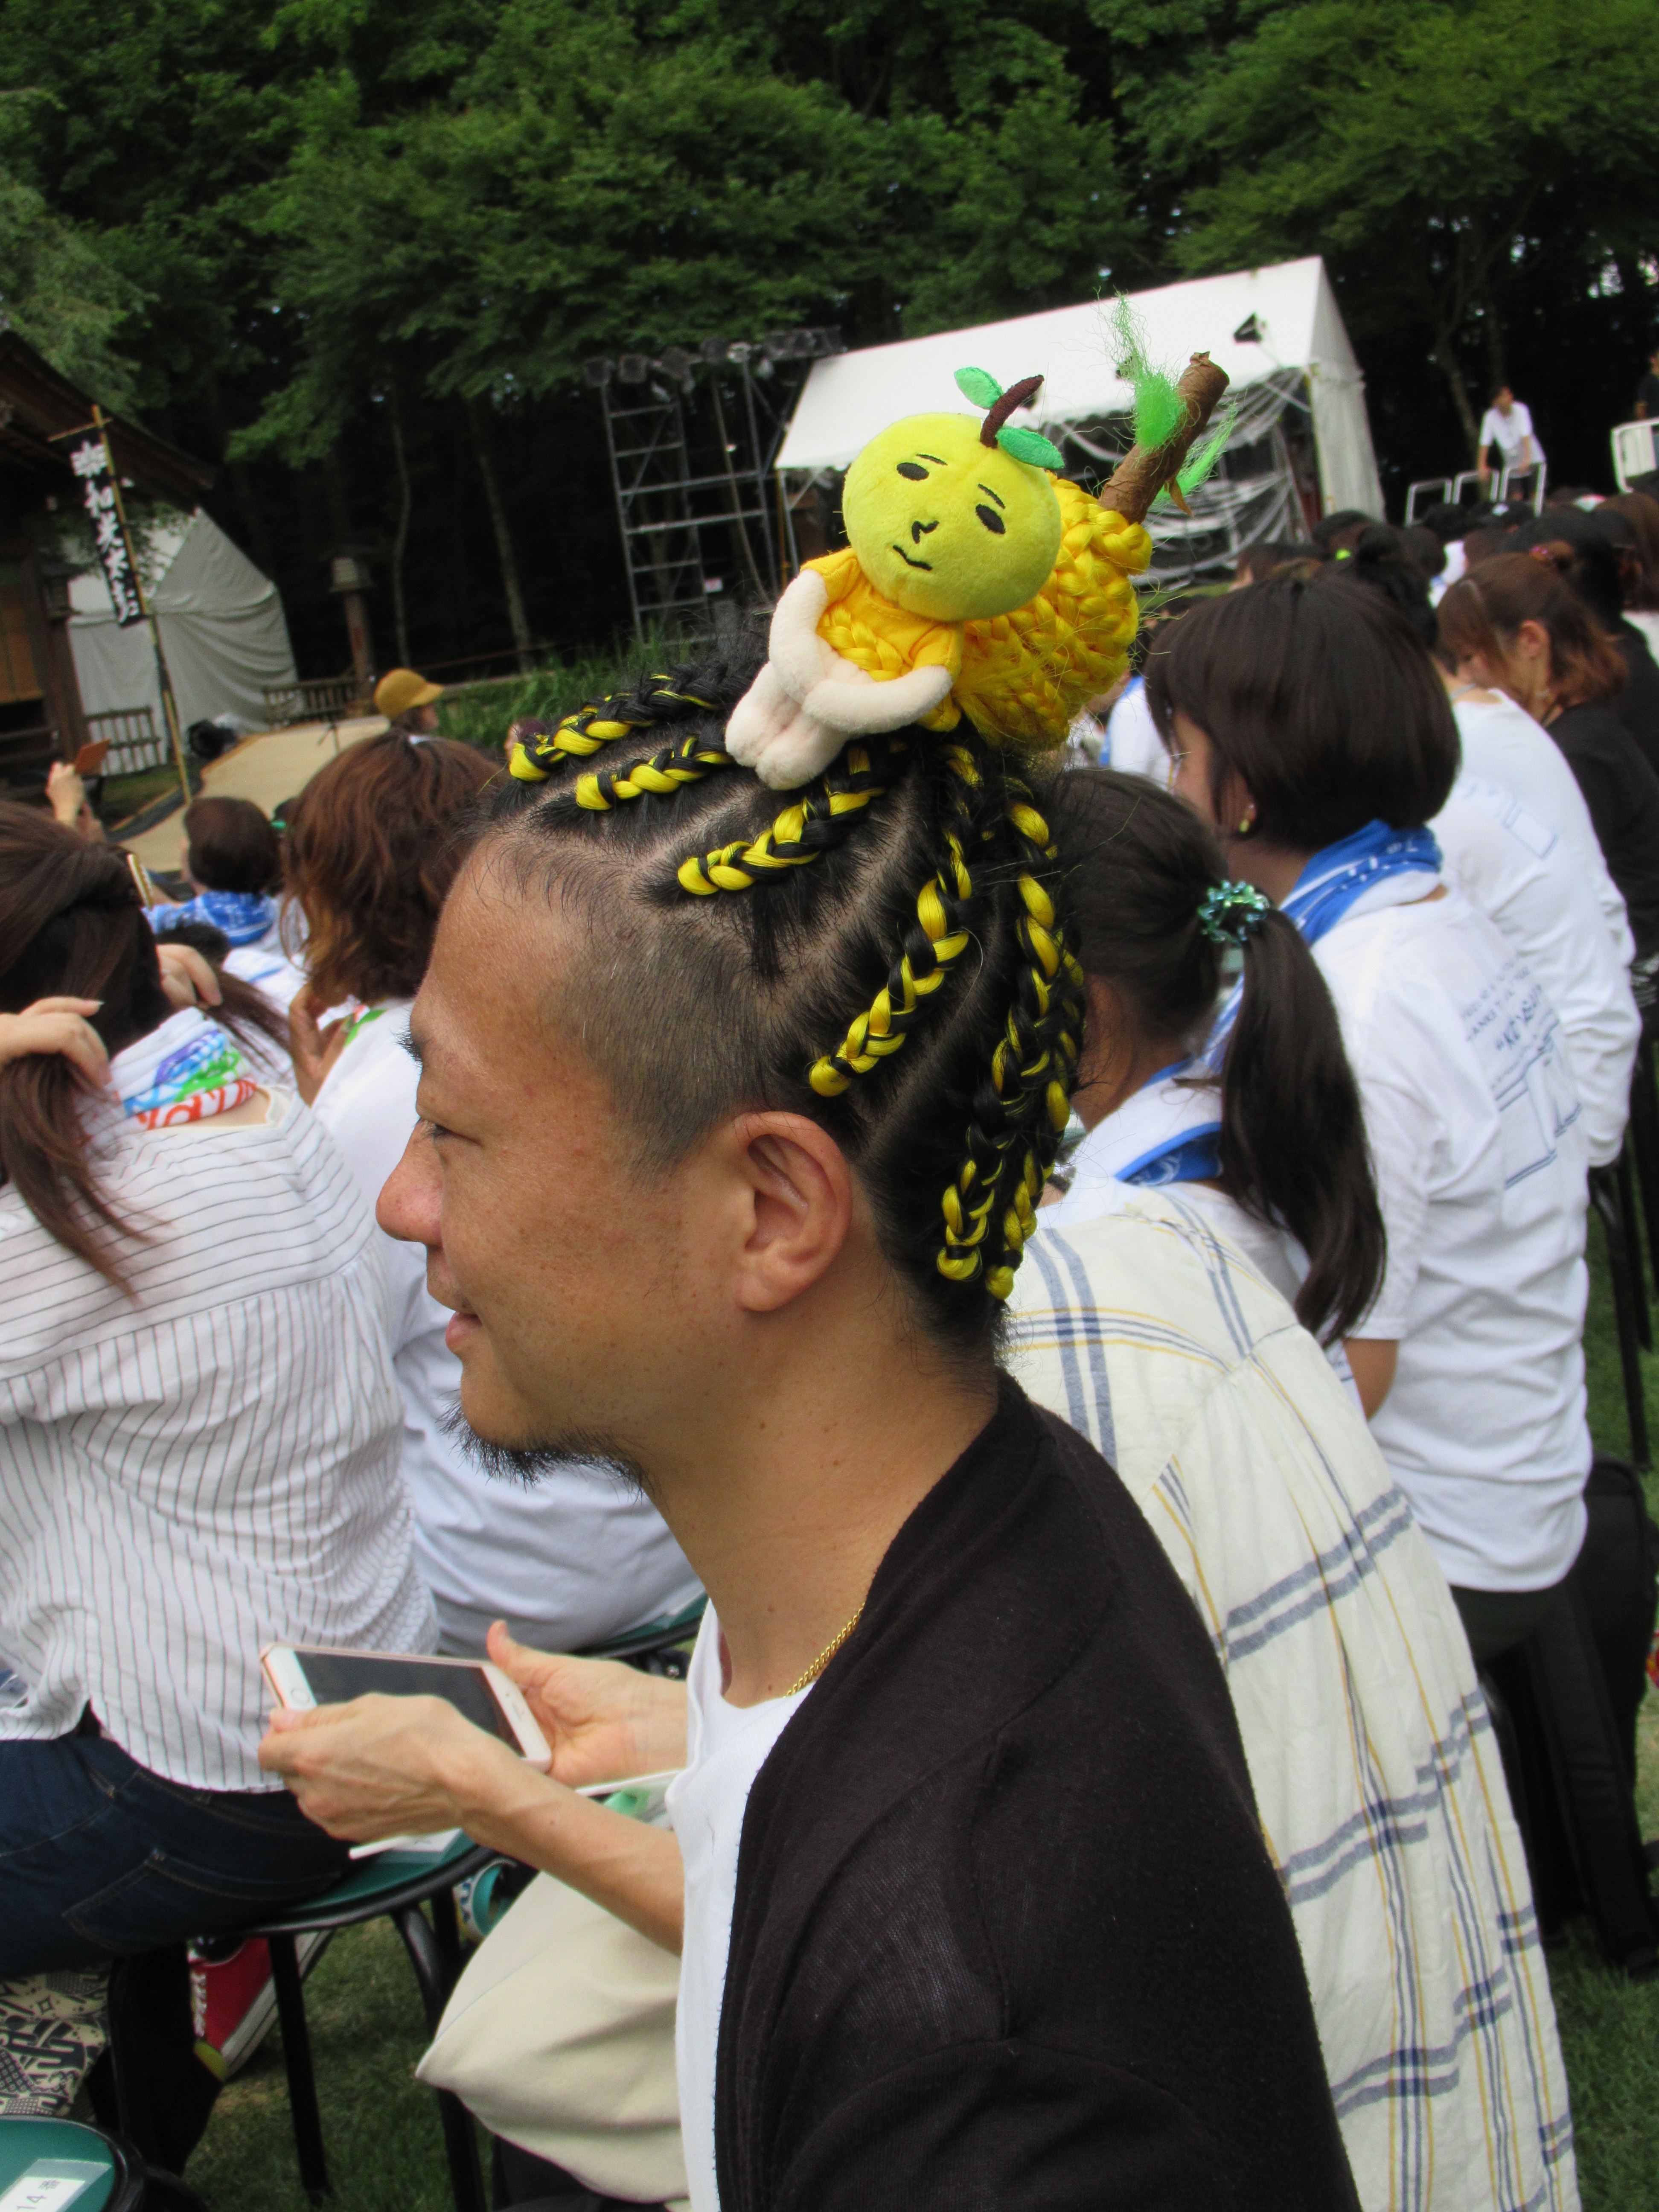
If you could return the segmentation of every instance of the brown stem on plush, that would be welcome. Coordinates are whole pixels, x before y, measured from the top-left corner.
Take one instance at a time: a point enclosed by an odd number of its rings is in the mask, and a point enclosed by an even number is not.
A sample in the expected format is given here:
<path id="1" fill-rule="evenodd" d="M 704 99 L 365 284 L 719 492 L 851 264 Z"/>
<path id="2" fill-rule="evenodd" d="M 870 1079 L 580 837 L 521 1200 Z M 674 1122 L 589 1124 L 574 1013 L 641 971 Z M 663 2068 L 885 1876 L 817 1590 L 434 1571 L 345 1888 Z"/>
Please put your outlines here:
<path id="1" fill-rule="evenodd" d="M 1177 395 L 1187 403 L 1187 417 L 1182 427 L 1159 447 L 1150 450 L 1134 446 L 1099 494 L 1101 506 L 1136 524 L 1143 520 L 1160 489 L 1173 481 L 1228 386 L 1230 379 L 1205 353 L 1194 353 L 1176 386 Z"/>

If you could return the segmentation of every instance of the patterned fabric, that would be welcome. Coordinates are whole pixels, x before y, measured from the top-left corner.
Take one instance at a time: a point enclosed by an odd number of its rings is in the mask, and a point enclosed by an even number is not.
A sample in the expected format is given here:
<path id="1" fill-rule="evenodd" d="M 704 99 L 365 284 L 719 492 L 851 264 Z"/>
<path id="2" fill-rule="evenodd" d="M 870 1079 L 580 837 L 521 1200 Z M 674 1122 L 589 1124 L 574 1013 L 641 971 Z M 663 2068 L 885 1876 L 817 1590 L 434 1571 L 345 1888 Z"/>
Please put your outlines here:
<path id="1" fill-rule="evenodd" d="M 103 1967 L 59 1971 L 0 1980 L 0 2118 L 67 2118 L 80 2087 L 106 2045 L 108 1969 Z"/>
<path id="2" fill-rule="evenodd" d="M 186 923 L 204 922 L 219 930 L 234 948 L 257 943 L 272 929 L 277 916 L 276 901 L 265 895 L 209 890 L 181 905 L 153 907 L 146 910 L 152 927 L 160 935 Z"/>
<path id="3" fill-rule="evenodd" d="M 1030 1393 L 1089 1437 L 1113 1464 L 1144 1511 L 1208 1626 L 1234 1701 L 1264 1831 L 1293 1912 L 1343 2135 L 1365 2212 L 1564 2212 L 1578 2204 L 1566 2083 L 1525 1866 L 1487 1711 L 1447 1585 L 1350 1398 L 1279 1297 L 1175 1193 L 1121 1188 L 1097 1218 L 1031 1239 L 1011 1304 L 1015 1337 L 1008 1364 Z"/>
<path id="4" fill-rule="evenodd" d="M 182 1010 L 112 1060 L 110 1072 L 125 1117 L 148 1128 L 167 1127 L 228 1112 L 252 1097 L 258 1088 L 232 1039 L 196 1008 Z"/>

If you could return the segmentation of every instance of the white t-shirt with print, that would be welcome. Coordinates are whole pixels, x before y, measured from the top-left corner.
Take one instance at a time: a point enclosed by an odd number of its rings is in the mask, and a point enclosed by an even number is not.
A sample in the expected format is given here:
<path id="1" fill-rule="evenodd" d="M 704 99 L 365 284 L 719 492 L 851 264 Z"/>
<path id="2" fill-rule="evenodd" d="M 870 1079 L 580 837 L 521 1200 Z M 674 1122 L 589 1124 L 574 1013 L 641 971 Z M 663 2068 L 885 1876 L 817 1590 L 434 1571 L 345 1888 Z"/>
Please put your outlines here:
<path id="1" fill-rule="evenodd" d="M 1558 833 L 1571 848 L 1603 915 L 1620 963 L 1627 968 L 1636 955 L 1624 899 L 1609 873 L 1583 793 L 1561 750 L 1542 726 L 1510 699 L 1497 694 L 1486 702 L 1466 696 L 1453 699 L 1465 774 L 1510 792 L 1528 811 Z"/>
<path id="2" fill-rule="evenodd" d="M 490 1621 L 503 1616 L 515 1636 L 536 1648 L 570 1651 L 605 1642 L 641 1625 L 676 1616 L 694 1601 L 701 1587 L 656 1509 L 616 1478 L 573 1462 L 557 1464 L 529 1487 L 484 1474 L 444 1431 L 443 1423 L 459 1396 L 461 1365 L 444 1340 L 449 1314 L 426 1291 L 424 1248 L 380 1235 L 391 1298 L 390 1331 L 404 1406 L 402 1466 L 416 1514 L 416 1562 L 432 1594 L 446 1649 L 481 1653 Z M 404 1046 L 410 1002 L 392 1002 L 361 1020 L 313 1106 L 373 1207 L 416 1125 L 418 1069 Z"/>
<path id="3" fill-rule="evenodd" d="M 1488 407 L 1480 427 L 1480 448 L 1483 456 L 1494 443 L 1500 447 L 1505 464 L 1514 466 L 1518 462 L 1523 441 L 1531 441 L 1528 465 L 1541 463 L 1545 458 L 1534 432 L 1529 410 L 1524 402 L 1514 401 L 1507 417 L 1494 406 Z"/>
<path id="4" fill-rule="evenodd" d="M 740 1842 L 748 1796 L 776 1741 L 812 1688 L 746 1708 L 733 1706 L 721 1695 L 722 1669 L 719 1623 L 711 1605 L 705 1612 L 688 1674 L 688 1765 L 669 1787 L 665 1802 L 684 1863 L 684 1923 L 676 2033 L 676 2056 L 689 2196 L 693 2212 L 719 2212 L 714 2133 L 715 2075 L 719 2029 L 727 1970 Z"/>
<path id="5" fill-rule="evenodd" d="M 1626 966 L 1618 954 L 1589 880 L 1567 841 L 1502 787 L 1464 773 L 1434 827 L 1449 877 L 1498 927 L 1544 988 L 1561 1023 L 1584 1116 L 1590 1164 L 1608 1165 L 1619 1154 L 1628 1114 L 1630 1079 L 1640 1027 Z"/>
<path id="6" fill-rule="evenodd" d="M 1583 1484 L 1591 1460 L 1581 1339 L 1587 1297 L 1585 1121 L 1554 1009 L 1497 928 L 1455 889 L 1443 896 L 1349 916 L 1312 947 L 1334 999 L 1362 1097 L 1389 1248 L 1384 1285 L 1357 1336 L 1398 1341 L 1397 1377 L 1371 1428 L 1450 1583 L 1476 1589 L 1522 1591 L 1549 1586 L 1568 1571 L 1583 1539 Z"/>

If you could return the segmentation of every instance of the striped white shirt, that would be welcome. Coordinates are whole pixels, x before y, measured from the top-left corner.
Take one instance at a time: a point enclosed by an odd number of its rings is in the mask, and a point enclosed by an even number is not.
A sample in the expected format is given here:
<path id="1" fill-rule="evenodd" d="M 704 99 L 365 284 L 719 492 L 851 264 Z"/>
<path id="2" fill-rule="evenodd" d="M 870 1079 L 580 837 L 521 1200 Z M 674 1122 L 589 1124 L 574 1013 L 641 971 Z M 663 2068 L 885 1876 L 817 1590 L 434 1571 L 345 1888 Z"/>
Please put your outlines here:
<path id="1" fill-rule="evenodd" d="M 1012 1371 L 1033 1397 L 1086 1435 L 1118 1470 L 1200 1610 L 1227 1677 L 1262 1826 L 1295 1922 L 1334 2102 L 1364 2212 L 1575 2212 L 1578 2203 L 1566 2081 L 1527 1871 L 1489 1717 L 1448 1584 L 1353 1402 L 1282 1299 L 1180 1193 L 1118 1185 L 1096 1219 L 1038 1230 L 1015 1282 Z"/>
<path id="2" fill-rule="evenodd" d="M 401 1407 L 386 1339 L 384 1285 L 372 1217 L 331 1139 L 298 1099 L 275 1096 L 264 1127 L 223 1127 L 213 1118 L 163 1131 L 102 1120 L 98 1152 L 104 1188 L 121 1219 L 146 1224 L 150 1241 L 122 1244 L 132 1300 L 54 1241 L 10 1188 L 0 1188 L 0 1655 L 28 1684 L 27 1703 L 0 1711 L 0 1740 L 58 1738 L 72 1729 L 88 1703 L 107 1735 L 142 1765 L 178 1784 L 219 1790 L 279 1787 L 254 1759 L 267 1706 L 258 1652 L 270 1639 L 424 1651 L 436 1640 L 430 1604 L 411 1562 L 410 1513 L 398 1470 Z"/>

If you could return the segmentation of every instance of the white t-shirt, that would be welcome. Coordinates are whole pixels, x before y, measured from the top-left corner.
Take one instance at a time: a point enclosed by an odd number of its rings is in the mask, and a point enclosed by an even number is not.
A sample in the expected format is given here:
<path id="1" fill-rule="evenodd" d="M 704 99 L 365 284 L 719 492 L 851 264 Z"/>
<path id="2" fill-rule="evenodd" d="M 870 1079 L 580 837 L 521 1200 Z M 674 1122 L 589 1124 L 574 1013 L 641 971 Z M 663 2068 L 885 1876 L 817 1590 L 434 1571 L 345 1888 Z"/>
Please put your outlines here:
<path id="1" fill-rule="evenodd" d="M 1440 574 L 1427 580 L 1431 603 L 1437 606 L 1447 590 L 1467 572 L 1467 554 L 1464 542 L 1461 538 L 1449 541 L 1445 546 L 1445 565 Z"/>
<path id="2" fill-rule="evenodd" d="M 684 1863 L 684 1924 L 676 2033 L 676 2054 L 688 2187 L 692 2212 L 719 2212 L 714 2126 L 716 2056 L 735 1899 L 738 1853 L 748 1796 L 770 1752 L 811 1688 L 746 1708 L 730 1705 L 722 1695 L 719 1624 L 711 1605 L 705 1612 L 688 1674 L 688 1765 L 668 1788 L 666 1803 Z"/>
<path id="3" fill-rule="evenodd" d="M 504 1616 L 515 1636 L 537 1648 L 565 1650 L 598 1645 L 641 1625 L 675 1617 L 699 1595 L 696 1579 L 654 1507 L 614 1478 L 571 1462 L 549 1470 L 530 1488 L 486 1475 L 442 1430 L 460 1392 L 460 1364 L 443 1340 L 449 1315 L 426 1291 L 424 1248 L 379 1233 L 391 1298 L 390 1332 L 404 1408 L 402 1464 L 416 1513 L 416 1561 L 432 1594 L 446 1649 L 481 1652 L 490 1621 Z M 416 1123 L 417 1067 L 404 1047 L 410 1002 L 392 1002 L 358 1018 L 358 1025 L 316 1099 L 314 1111 L 331 1133 L 372 1208 Z"/>
<path id="4" fill-rule="evenodd" d="M 1498 694 L 1485 703 L 1467 696 L 1452 699 L 1466 774 L 1511 793 L 1527 810 L 1558 833 L 1571 848 L 1605 918 L 1620 963 L 1627 967 L 1636 955 L 1624 899 L 1610 876 L 1582 790 L 1559 746 L 1544 728 L 1516 703 Z"/>
<path id="5" fill-rule="evenodd" d="M 1504 788 L 1465 772 L 1434 824 L 1449 877 L 1498 928 L 1545 990 L 1560 1021 L 1584 1114 L 1590 1164 L 1607 1165 L 1618 1157 L 1628 1115 L 1630 1079 L 1640 1026 L 1626 969 L 1609 934 L 1592 884 L 1567 842 Z"/>
<path id="6" fill-rule="evenodd" d="M 1480 427 L 1479 441 L 1480 453 L 1484 455 L 1493 443 L 1500 447 L 1506 465 L 1516 465 L 1519 462 L 1522 441 L 1531 441 L 1528 465 L 1540 463 L 1545 458 L 1534 432 L 1529 410 L 1525 403 L 1515 400 L 1507 416 L 1493 406 L 1488 408 Z"/>
<path id="7" fill-rule="evenodd" d="M 1586 1525 L 1581 1492 L 1590 1462 L 1582 1341 L 1587 1291 L 1585 1121 L 1553 1008 L 1495 927 L 1454 889 L 1445 896 L 1349 916 L 1312 947 L 1334 999 L 1362 1097 L 1389 1250 L 1384 1285 L 1357 1336 L 1398 1341 L 1397 1377 L 1371 1428 L 1451 1583 L 1477 1589 L 1528 1591 L 1558 1581 L 1575 1559 Z"/>
<path id="8" fill-rule="evenodd" d="M 306 980 L 304 972 L 289 959 L 281 943 L 278 923 L 274 922 L 264 936 L 252 944 L 232 949 L 223 963 L 226 969 L 256 988 L 284 1017 Z"/>
<path id="9" fill-rule="evenodd" d="M 1136 677 L 1127 688 L 1109 718 L 1106 748 L 1101 763 L 1121 771 L 1145 775 L 1167 790 L 1173 781 L 1174 764 L 1153 721 L 1143 678 Z"/>

